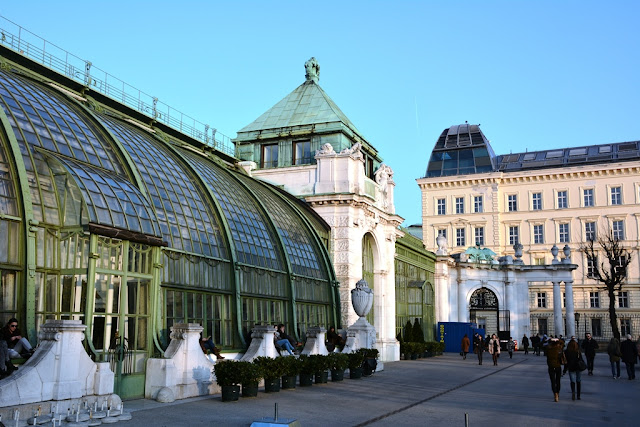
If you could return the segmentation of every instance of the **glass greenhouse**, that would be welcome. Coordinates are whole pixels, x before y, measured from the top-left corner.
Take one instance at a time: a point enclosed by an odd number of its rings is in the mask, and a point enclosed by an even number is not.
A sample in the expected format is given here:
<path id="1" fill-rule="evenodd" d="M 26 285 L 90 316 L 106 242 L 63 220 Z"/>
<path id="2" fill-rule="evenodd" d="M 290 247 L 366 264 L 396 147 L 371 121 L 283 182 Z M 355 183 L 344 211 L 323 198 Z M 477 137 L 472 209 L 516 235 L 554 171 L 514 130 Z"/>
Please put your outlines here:
<path id="1" fill-rule="evenodd" d="M 127 348 L 128 360 L 118 367 L 116 389 L 124 397 L 143 396 L 146 359 L 158 355 L 168 345 L 170 325 L 184 322 L 199 323 L 224 350 L 243 350 L 253 325 L 283 323 L 300 338 L 309 326 L 338 326 L 340 317 L 337 284 L 328 254 L 329 226 L 304 203 L 273 186 L 255 180 L 234 166 L 236 159 L 120 103 L 106 95 L 28 59 L 10 48 L 0 45 L 0 321 L 16 316 L 34 344 L 39 327 L 48 319 L 80 319 L 87 325 L 85 347 L 95 361 L 111 361 L 116 348 Z"/>

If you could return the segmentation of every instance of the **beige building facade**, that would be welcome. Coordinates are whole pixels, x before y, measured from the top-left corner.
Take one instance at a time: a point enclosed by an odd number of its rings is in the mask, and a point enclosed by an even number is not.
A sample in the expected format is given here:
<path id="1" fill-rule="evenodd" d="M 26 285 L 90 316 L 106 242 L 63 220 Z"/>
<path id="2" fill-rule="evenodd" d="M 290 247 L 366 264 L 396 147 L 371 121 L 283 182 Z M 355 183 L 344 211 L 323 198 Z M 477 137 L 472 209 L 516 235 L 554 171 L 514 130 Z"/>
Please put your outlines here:
<path id="1" fill-rule="evenodd" d="M 514 245 L 519 243 L 523 246 L 521 259 L 525 264 L 538 265 L 552 264 L 551 246 L 556 245 L 561 251 L 566 244 L 572 249 L 571 262 L 577 265 L 573 282 L 574 312 L 575 330 L 581 336 L 590 331 L 597 339 L 606 340 L 612 335 L 608 312 L 609 299 L 607 293 L 590 274 L 591 268 L 579 249 L 589 238 L 597 238 L 598 234 L 612 232 L 632 254 L 627 283 L 617 295 L 615 304 L 621 334 L 640 335 L 640 245 L 640 156 L 637 142 L 616 143 L 496 156 L 478 126 L 466 124 L 445 129 L 434 148 L 425 177 L 417 180 L 422 192 L 422 224 L 423 240 L 428 250 L 437 250 L 436 237 L 444 236 L 451 253 L 464 252 L 468 247 L 477 245 L 488 248 L 500 256 L 515 255 Z M 560 332 L 553 322 L 553 308 L 556 303 L 551 282 L 530 282 L 528 287 L 529 333 L 566 334 L 566 289 L 562 289 L 561 302 L 565 324 Z"/>

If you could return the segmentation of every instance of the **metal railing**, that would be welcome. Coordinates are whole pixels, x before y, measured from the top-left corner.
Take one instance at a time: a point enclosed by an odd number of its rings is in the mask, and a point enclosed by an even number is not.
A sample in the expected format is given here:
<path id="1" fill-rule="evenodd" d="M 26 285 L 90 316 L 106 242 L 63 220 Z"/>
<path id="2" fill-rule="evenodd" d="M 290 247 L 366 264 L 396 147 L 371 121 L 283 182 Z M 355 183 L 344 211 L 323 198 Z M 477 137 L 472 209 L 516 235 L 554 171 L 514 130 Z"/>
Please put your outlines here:
<path id="1" fill-rule="evenodd" d="M 9 48 L 98 92 L 132 108 L 187 135 L 231 156 L 235 156 L 235 146 L 229 137 L 219 132 L 214 128 L 195 119 L 163 103 L 156 97 L 149 95 L 102 70 L 91 63 L 76 56 L 5 18 L 0 15 L 0 43 Z"/>

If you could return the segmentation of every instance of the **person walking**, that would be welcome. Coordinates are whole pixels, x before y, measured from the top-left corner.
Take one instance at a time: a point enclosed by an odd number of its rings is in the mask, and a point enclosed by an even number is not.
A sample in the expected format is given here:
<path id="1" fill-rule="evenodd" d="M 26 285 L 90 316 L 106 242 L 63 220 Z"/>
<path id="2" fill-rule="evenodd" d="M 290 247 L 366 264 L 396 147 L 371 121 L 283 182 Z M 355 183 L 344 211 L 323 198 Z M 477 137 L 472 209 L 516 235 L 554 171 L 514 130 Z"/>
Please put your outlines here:
<path id="1" fill-rule="evenodd" d="M 618 339 L 612 336 L 607 348 L 607 352 L 609 356 L 613 378 L 614 379 L 620 379 L 620 362 L 621 354 L 620 343 Z"/>
<path id="2" fill-rule="evenodd" d="M 508 351 L 510 359 L 512 359 L 513 353 L 515 349 L 515 343 L 512 338 L 513 337 L 509 337 L 509 340 L 507 346 Z"/>
<path id="3" fill-rule="evenodd" d="M 548 372 L 551 384 L 552 391 L 554 394 L 554 401 L 558 403 L 561 383 L 562 371 L 562 355 L 564 346 L 563 342 L 556 338 L 549 340 L 545 350 L 545 354 L 547 359 Z"/>
<path id="4" fill-rule="evenodd" d="M 482 365 L 483 356 L 484 348 L 484 342 L 482 337 L 477 333 L 475 333 L 473 339 L 474 353 L 476 353 L 478 358 L 479 365 Z"/>
<path id="5" fill-rule="evenodd" d="M 525 333 L 522 339 L 522 344 L 524 348 L 524 354 L 528 356 L 529 340 Z"/>
<path id="6" fill-rule="evenodd" d="M 592 338 L 592 336 L 590 333 L 586 333 L 586 339 L 582 343 L 582 349 L 586 357 L 587 361 L 587 365 L 588 375 L 593 375 L 594 364 L 594 360 L 596 352 L 598 348 L 598 344 L 596 340 Z"/>
<path id="7" fill-rule="evenodd" d="M 575 336 L 572 336 L 565 351 L 566 361 L 567 361 L 566 368 L 569 373 L 572 396 L 572 400 L 576 400 L 576 390 L 577 392 L 577 399 L 581 401 L 581 372 L 578 367 L 578 361 L 581 356 L 580 348 L 576 340 Z"/>
<path id="8" fill-rule="evenodd" d="M 488 347 L 489 347 L 489 352 L 492 356 L 494 366 L 498 365 L 497 361 L 500 353 L 500 345 L 499 340 L 496 335 L 497 334 L 493 334 L 490 339 Z"/>
<path id="9" fill-rule="evenodd" d="M 635 366 L 638 356 L 638 352 L 635 344 L 632 340 L 630 333 L 626 340 L 621 344 L 621 348 L 622 360 L 625 364 L 629 381 L 635 379 Z"/>
<path id="10" fill-rule="evenodd" d="M 470 343 L 470 341 L 467 334 L 464 334 L 464 335 L 461 341 L 461 353 L 463 357 L 463 360 L 466 360 L 466 356 L 469 351 Z"/>
<path id="11" fill-rule="evenodd" d="M 540 333 L 539 333 L 532 337 L 532 341 L 533 349 L 534 353 L 538 356 L 540 356 L 540 346 L 541 340 Z"/>

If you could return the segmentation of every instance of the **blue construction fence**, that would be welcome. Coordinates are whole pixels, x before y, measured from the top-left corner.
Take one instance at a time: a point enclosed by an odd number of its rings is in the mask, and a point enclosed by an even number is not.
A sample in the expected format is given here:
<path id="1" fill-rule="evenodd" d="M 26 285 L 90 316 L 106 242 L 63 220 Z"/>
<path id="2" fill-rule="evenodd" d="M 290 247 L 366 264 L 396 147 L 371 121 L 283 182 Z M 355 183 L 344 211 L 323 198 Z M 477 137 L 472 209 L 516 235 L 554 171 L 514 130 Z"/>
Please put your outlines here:
<path id="1" fill-rule="evenodd" d="M 438 322 L 436 333 L 436 341 L 443 342 L 445 346 L 444 352 L 452 352 L 459 353 L 461 350 L 461 340 L 466 333 L 469 338 L 470 344 L 469 352 L 473 352 L 473 337 L 476 332 L 480 334 L 483 338 L 485 335 L 485 330 L 477 327 L 477 324 L 464 322 Z"/>

